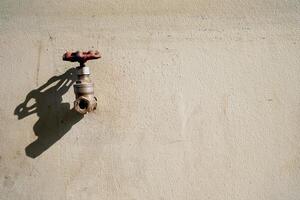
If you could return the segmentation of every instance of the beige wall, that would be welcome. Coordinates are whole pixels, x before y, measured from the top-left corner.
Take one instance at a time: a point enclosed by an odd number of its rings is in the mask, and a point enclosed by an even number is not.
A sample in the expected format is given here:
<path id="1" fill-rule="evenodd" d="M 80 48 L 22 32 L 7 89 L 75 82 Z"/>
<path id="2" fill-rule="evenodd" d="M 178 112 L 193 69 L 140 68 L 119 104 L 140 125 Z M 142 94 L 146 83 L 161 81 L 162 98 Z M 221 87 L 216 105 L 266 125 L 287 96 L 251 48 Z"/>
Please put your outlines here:
<path id="1" fill-rule="evenodd" d="M 0 59 L 1 63 L 0 140 L 0 200 L 78 200 L 111 199 L 172 199 L 285 200 L 296 200 L 300 198 L 300 1 L 256 1 L 238 0 L 234 1 L 198 0 L 185 1 L 173 0 L 156 1 L 120 0 L 107 1 L 85 0 L 22 1 L 2 0 L 0 4 Z M 102 53 L 103 59 L 89 62 L 99 103 L 97 111 L 81 118 L 70 111 L 74 97 L 73 91 L 60 83 L 65 78 L 73 78 L 66 71 L 75 64 L 62 62 L 61 58 L 65 50 L 79 50 L 99 49 Z M 29 114 L 23 104 L 27 95 L 27 105 L 35 106 L 35 112 Z M 41 139 L 34 143 L 37 138 L 36 133 Z M 58 81 L 52 82 L 54 75 Z"/>

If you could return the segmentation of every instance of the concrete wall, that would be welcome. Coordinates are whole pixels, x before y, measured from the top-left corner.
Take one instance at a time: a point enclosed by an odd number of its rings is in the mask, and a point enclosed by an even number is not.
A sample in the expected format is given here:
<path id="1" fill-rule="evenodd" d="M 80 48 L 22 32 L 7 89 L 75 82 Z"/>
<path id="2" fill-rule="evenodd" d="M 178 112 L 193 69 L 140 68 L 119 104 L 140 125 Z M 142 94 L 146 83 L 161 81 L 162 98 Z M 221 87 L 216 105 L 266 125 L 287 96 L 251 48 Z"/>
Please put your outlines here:
<path id="1" fill-rule="evenodd" d="M 131 0 L 127 1 L 65 0 L 42 1 L 38 0 L 2 0 L 0 4 L 0 59 L 1 63 L 0 140 L 0 200 L 78 200 L 111 199 L 218 199 L 239 200 L 243 199 L 293 200 L 300 199 L 300 12 L 300 2 L 296 0 L 287 1 L 275 0 L 256 1 L 238 0 L 229 1 L 201 0 L 181 1 L 177 0 L 147 1 Z M 64 82 L 74 79 L 72 68 L 75 64 L 63 62 L 61 58 L 65 50 L 84 50 L 99 49 L 104 58 L 88 63 L 91 68 L 96 94 L 99 100 L 98 109 L 82 118 L 71 111 L 74 99 L 73 88 Z"/>

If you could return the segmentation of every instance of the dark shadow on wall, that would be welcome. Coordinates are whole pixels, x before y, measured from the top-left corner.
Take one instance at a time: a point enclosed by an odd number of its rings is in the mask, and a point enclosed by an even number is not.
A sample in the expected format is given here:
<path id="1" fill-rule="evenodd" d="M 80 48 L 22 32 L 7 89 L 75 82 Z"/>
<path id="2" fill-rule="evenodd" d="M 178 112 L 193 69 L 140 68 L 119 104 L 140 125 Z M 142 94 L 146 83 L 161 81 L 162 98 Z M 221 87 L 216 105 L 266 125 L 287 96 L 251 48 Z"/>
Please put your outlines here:
<path id="1" fill-rule="evenodd" d="M 33 90 L 27 94 L 25 101 L 16 107 L 13 114 L 17 115 L 19 120 L 20 120 L 32 114 L 36 113 L 39 118 L 33 127 L 34 132 L 38 138 L 30 144 L 25 148 L 26 155 L 32 158 L 36 158 L 40 155 L 50 147 L 70 130 L 73 125 L 80 121 L 84 116 L 78 113 L 74 109 L 70 109 L 70 104 L 61 102 L 63 101 L 62 96 L 68 91 L 75 81 L 76 77 L 76 73 L 75 68 L 71 68 L 62 75 L 52 77 L 43 85 L 38 88 Z"/>

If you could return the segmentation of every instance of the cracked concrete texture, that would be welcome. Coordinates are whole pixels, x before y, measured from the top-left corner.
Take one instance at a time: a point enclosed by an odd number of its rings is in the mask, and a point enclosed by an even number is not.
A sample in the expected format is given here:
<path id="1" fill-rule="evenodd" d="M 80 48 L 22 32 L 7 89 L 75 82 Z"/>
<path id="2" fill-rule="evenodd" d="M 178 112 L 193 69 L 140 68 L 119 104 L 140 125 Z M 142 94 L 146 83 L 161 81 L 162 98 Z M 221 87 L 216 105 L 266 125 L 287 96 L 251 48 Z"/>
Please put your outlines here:
<path id="1" fill-rule="evenodd" d="M 0 1 L 0 56 L 2 77 L 0 81 L 2 98 L 0 106 L 0 200 L 21 199 L 28 200 L 43 199 L 89 200 L 94 199 L 266 199 L 295 200 L 300 198 L 300 55 L 300 1 L 193 1 L 109 1 L 46 1 L 29 0 L 25 1 Z M 103 59 L 88 62 L 92 72 L 91 77 L 95 84 L 95 93 L 99 100 L 98 109 L 82 118 L 75 118 L 70 111 L 74 98 L 73 89 L 63 84 L 64 78 L 72 78 L 67 70 L 77 65 L 61 61 L 64 50 L 84 50 L 97 49 L 102 53 Z M 44 138 L 40 144 L 29 152 L 27 147 L 38 138 Z"/>

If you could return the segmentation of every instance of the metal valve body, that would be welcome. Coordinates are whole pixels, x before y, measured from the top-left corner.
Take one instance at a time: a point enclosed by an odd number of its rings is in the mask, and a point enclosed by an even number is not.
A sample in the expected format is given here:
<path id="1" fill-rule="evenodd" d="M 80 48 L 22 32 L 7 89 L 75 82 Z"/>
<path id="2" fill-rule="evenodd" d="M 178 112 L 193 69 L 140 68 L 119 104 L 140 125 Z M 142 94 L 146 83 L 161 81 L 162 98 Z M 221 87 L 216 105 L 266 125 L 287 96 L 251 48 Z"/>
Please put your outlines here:
<path id="1" fill-rule="evenodd" d="M 90 72 L 89 67 L 85 65 L 86 60 L 96 59 L 100 58 L 100 55 L 98 51 L 93 51 L 83 52 L 77 51 L 79 52 L 70 53 L 72 52 L 66 52 L 63 57 L 63 60 L 68 61 L 75 62 L 79 62 L 80 66 L 76 67 L 77 75 L 77 79 L 75 84 L 73 85 L 76 98 L 74 102 L 74 107 L 76 111 L 82 114 L 85 114 L 92 111 L 96 109 L 97 105 L 97 99 L 94 95 L 94 85 L 91 81 L 89 76 Z"/>
<path id="2" fill-rule="evenodd" d="M 78 79 L 74 85 L 74 90 L 76 98 L 74 102 L 74 106 L 76 111 L 83 114 L 90 112 L 96 109 L 97 104 L 97 100 L 95 96 L 94 95 L 94 86 L 89 77 L 90 72 L 89 71 L 89 67 L 85 66 L 82 67 L 80 66 L 76 68 L 77 70 L 77 75 Z"/>

